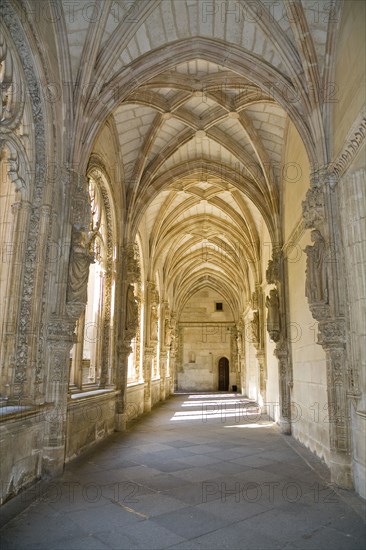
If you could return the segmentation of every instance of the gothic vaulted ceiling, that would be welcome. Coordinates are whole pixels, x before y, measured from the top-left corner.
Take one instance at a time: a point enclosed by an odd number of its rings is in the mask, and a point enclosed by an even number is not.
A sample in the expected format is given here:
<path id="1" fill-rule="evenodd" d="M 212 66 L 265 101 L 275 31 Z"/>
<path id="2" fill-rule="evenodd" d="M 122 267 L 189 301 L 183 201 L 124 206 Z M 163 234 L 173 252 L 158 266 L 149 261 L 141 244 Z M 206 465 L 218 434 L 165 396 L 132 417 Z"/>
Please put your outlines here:
<path id="1" fill-rule="evenodd" d="M 327 55 L 332 47 L 336 21 L 327 3 L 293 2 L 233 2 L 189 0 L 153 0 L 130 2 L 99 2 L 91 9 L 89 0 L 81 0 L 70 10 L 70 4 L 63 1 L 64 25 L 65 74 L 78 83 L 76 91 L 74 154 L 83 159 L 84 144 L 92 144 L 106 121 L 113 127 L 120 151 L 121 186 L 126 206 L 126 230 L 131 237 L 139 233 L 148 257 L 145 273 L 151 281 L 157 272 L 179 308 L 192 293 L 206 285 L 220 290 L 236 313 L 242 309 L 255 283 L 261 283 L 260 242 L 264 239 L 278 240 L 279 188 L 287 122 L 291 119 L 302 137 L 311 162 L 324 163 L 327 154 L 324 133 L 328 113 L 321 109 L 321 97 L 329 82 Z"/>

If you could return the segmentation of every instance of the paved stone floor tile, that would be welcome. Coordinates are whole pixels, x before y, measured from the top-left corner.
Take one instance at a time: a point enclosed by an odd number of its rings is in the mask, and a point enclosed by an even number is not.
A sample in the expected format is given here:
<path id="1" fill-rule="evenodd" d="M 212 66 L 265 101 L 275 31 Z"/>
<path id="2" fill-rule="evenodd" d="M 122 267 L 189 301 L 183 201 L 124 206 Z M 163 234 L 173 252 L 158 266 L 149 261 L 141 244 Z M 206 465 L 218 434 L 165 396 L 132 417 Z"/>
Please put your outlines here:
<path id="1" fill-rule="evenodd" d="M 223 419 L 202 415 L 203 396 L 179 394 L 173 397 L 146 415 L 132 422 L 125 433 L 115 433 L 108 439 L 68 464 L 62 476 L 24 492 L 3 507 L 5 524 L 1 531 L 1 550 L 102 550 L 106 549 L 131 550 L 204 550 L 299 550 L 363 550 L 365 546 L 365 502 L 353 493 L 334 488 L 330 483 L 329 472 L 324 463 L 293 439 L 281 435 L 275 425 L 266 419 L 260 420 L 271 425 L 257 429 L 253 417 L 240 430 L 231 417 Z M 227 403 L 226 411 L 236 405 L 237 397 L 218 393 L 217 404 Z M 214 394 L 210 394 L 209 401 L 212 411 L 215 404 Z M 191 412 L 182 419 L 180 413 Z"/>

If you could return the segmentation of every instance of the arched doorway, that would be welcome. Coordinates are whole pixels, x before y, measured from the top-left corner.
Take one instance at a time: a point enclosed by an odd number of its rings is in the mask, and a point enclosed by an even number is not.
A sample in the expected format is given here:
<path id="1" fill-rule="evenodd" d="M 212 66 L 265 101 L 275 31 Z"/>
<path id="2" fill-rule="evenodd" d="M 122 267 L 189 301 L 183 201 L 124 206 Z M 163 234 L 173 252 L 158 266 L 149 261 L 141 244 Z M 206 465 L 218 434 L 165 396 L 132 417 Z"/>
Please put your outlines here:
<path id="1" fill-rule="evenodd" d="M 221 391 L 228 391 L 229 385 L 229 360 L 225 357 L 221 357 L 219 360 L 219 366 L 218 364 L 219 372 L 219 385 L 218 390 Z"/>

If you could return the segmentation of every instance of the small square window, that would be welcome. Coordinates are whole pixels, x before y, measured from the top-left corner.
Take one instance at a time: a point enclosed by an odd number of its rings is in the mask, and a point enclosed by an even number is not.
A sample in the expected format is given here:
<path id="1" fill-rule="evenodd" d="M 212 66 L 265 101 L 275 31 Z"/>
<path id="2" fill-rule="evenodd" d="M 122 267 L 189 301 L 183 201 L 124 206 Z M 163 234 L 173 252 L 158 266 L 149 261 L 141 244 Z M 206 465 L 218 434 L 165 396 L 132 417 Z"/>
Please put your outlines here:
<path id="1" fill-rule="evenodd" d="M 221 302 L 217 302 L 216 301 L 215 306 L 216 311 L 223 311 L 223 303 Z"/>

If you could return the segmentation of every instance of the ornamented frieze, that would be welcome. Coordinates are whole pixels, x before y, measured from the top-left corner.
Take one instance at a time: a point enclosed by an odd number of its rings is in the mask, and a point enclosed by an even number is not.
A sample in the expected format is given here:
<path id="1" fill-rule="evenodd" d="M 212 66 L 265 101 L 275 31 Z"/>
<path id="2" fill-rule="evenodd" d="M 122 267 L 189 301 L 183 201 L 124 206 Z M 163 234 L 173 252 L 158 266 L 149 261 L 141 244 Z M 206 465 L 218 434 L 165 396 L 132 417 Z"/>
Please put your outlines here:
<path id="1" fill-rule="evenodd" d="M 73 321 L 61 319 L 56 319 L 48 323 L 47 330 L 47 336 L 48 340 L 57 342 L 61 340 L 64 342 L 74 343 L 76 336 L 74 331 L 75 329 L 75 322 Z"/>
<path id="2" fill-rule="evenodd" d="M 331 166 L 331 170 L 336 175 L 338 180 L 347 170 L 352 163 L 357 154 L 366 141 L 366 123 L 365 108 L 363 108 L 352 126 L 348 134 L 341 151 L 334 162 Z"/>

